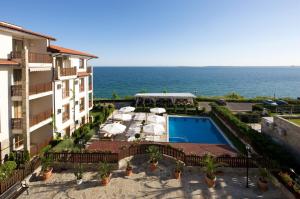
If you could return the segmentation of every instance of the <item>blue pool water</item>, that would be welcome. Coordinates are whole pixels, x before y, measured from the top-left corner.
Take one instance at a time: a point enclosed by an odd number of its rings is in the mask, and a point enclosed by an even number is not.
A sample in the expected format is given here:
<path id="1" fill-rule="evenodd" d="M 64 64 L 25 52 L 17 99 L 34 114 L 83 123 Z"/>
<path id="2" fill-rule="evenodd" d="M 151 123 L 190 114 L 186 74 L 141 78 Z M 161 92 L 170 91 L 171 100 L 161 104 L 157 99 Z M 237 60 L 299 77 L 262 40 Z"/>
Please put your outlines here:
<path id="1" fill-rule="evenodd" d="M 206 117 L 171 117 L 170 115 L 169 120 L 169 142 L 185 142 L 192 143 L 213 144 L 229 144 L 218 129 L 210 119 Z"/>

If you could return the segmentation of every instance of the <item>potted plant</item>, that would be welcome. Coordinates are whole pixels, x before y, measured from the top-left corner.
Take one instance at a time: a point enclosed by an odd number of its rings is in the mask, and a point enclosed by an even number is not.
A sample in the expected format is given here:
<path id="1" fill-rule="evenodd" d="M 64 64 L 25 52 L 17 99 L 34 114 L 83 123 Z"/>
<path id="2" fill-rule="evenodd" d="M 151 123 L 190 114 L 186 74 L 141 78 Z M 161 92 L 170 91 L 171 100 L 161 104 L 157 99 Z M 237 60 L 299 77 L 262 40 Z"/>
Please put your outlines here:
<path id="1" fill-rule="evenodd" d="M 81 184 L 83 180 L 82 181 L 83 176 L 83 172 L 82 165 L 78 165 L 80 166 L 76 166 L 75 169 L 74 174 L 76 178 L 76 184 L 79 185 Z"/>
<path id="2" fill-rule="evenodd" d="M 259 169 L 260 175 L 260 176 L 258 180 L 258 186 L 261 191 L 263 191 L 263 192 L 268 190 L 268 180 L 270 177 L 270 172 L 265 168 L 261 168 Z"/>
<path id="3" fill-rule="evenodd" d="M 156 170 L 158 163 L 159 160 L 162 159 L 162 153 L 160 152 L 158 147 L 156 146 L 149 146 L 146 152 L 149 154 L 150 162 L 150 170 L 152 171 Z"/>
<path id="4" fill-rule="evenodd" d="M 204 157 L 204 161 L 203 159 L 202 164 L 204 164 L 204 171 L 206 172 L 205 179 L 206 182 L 209 188 L 214 187 L 215 187 L 216 181 L 216 171 L 221 165 L 221 164 L 216 162 L 216 160 L 212 155 L 206 154 Z"/>
<path id="5" fill-rule="evenodd" d="M 53 168 L 52 167 L 52 160 L 51 156 L 43 156 L 41 159 L 41 163 L 42 167 L 41 171 L 42 171 L 43 180 L 46 180 L 50 178 L 51 177 Z"/>
<path id="6" fill-rule="evenodd" d="M 132 173 L 132 171 L 133 169 L 130 161 L 127 161 L 126 172 L 126 176 L 130 176 Z"/>
<path id="7" fill-rule="evenodd" d="M 101 179 L 101 183 L 104 187 L 105 186 L 109 183 L 111 175 L 111 165 L 105 162 L 101 162 L 99 168 L 99 175 Z"/>
<path id="8" fill-rule="evenodd" d="M 176 179 L 180 179 L 181 178 L 182 168 L 183 170 L 183 165 L 178 159 L 176 162 L 175 171 L 174 169 L 174 174 Z"/>

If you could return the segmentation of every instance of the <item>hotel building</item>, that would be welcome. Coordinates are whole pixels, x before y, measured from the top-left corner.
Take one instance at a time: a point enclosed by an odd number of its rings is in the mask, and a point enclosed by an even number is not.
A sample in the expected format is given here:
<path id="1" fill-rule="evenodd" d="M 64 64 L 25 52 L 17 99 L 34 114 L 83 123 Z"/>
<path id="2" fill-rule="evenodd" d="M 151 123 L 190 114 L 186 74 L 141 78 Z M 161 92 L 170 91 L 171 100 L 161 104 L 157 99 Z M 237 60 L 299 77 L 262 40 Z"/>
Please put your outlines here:
<path id="1" fill-rule="evenodd" d="M 0 130 L 0 148 L 1 152 L 0 156 L 1 160 L 11 151 L 24 149 L 29 150 L 31 155 L 37 154 L 41 148 L 48 144 L 51 139 L 55 136 L 57 132 L 63 136 L 65 135 L 70 136 L 74 130 L 89 121 L 89 111 L 92 107 L 92 100 L 93 96 L 92 87 L 92 68 L 87 66 L 88 59 L 97 58 L 93 55 L 73 50 L 52 45 L 51 42 L 56 41 L 53 37 L 33 32 L 18 26 L 3 22 L 0 22 Z"/>

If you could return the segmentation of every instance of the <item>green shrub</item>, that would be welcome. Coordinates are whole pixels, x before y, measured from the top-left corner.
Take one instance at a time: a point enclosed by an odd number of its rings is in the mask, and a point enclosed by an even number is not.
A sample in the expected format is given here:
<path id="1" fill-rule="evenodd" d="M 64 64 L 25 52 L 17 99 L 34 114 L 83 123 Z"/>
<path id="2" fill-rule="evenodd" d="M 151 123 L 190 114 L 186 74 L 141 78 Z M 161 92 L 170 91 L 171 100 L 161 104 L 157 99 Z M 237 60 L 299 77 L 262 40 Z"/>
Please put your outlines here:
<path id="1" fill-rule="evenodd" d="M 2 181 L 9 177 L 17 167 L 17 165 L 15 161 L 7 161 L 3 163 L 0 167 L 0 181 Z"/>
<path id="2" fill-rule="evenodd" d="M 251 128 L 246 124 L 241 121 L 235 116 L 225 107 L 220 106 L 213 104 L 212 109 L 211 110 L 223 118 L 234 128 L 239 137 L 243 139 L 249 143 L 254 149 L 257 152 L 261 155 L 269 158 L 275 161 L 282 166 L 286 166 L 294 168 L 299 168 L 293 156 L 283 147 L 274 141 L 267 135 L 256 131 Z"/>

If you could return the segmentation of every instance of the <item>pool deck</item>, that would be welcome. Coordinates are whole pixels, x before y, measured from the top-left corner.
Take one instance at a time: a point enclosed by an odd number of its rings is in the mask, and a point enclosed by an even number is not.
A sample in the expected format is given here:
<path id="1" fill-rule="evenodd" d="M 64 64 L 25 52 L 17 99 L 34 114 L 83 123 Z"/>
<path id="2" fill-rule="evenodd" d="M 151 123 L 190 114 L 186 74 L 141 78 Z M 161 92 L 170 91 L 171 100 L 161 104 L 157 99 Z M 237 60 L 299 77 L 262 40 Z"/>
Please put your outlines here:
<path id="1" fill-rule="evenodd" d="M 238 153 L 233 149 L 230 146 L 222 144 L 209 144 L 187 143 L 174 143 L 158 142 L 154 142 L 157 143 L 164 144 L 173 146 L 175 148 L 181 149 L 187 154 L 194 154 L 202 156 L 203 155 L 209 153 L 216 156 L 228 155 L 231 156 L 237 156 Z M 120 152 L 124 146 L 128 147 L 132 144 L 131 142 L 121 141 L 106 141 L 94 140 L 87 148 L 87 150 L 94 151 L 111 151 L 112 153 L 116 153 Z M 144 143 L 155 143 L 153 142 L 141 142 Z"/>

